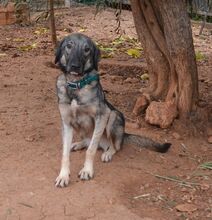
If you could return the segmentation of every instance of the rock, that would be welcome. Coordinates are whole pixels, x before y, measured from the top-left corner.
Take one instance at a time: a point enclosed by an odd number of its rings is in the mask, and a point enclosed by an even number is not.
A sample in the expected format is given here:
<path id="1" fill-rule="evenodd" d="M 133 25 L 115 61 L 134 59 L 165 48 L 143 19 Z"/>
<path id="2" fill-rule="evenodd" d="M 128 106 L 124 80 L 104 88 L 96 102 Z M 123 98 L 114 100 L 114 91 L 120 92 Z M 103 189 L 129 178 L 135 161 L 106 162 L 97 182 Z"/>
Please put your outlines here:
<path id="1" fill-rule="evenodd" d="M 212 136 L 212 126 L 208 126 L 206 130 L 206 132 L 208 136 Z"/>
<path id="2" fill-rule="evenodd" d="M 151 102 L 146 111 L 146 113 L 145 120 L 149 123 L 154 125 L 158 125 L 162 128 L 167 128 L 171 125 L 173 121 L 176 117 L 177 115 L 177 111 L 176 104 L 172 101 L 162 102 L 158 102 L 154 101 L 152 102 Z"/>
<path id="3" fill-rule="evenodd" d="M 30 24 L 30 12 L 28 4 L 24 2 L 16 4 L 16 22 L 19 23 Z"/>
<path id="4" fill-rule="evenodd" d="M 133 109 L 133 114 L 137 116 L 141 113 L 143 113 L 146 109 L 149 104 L 149 101 L 146 96 L 143 95 L 139 97 L 136 101 L 135 105 Z"/>
<path id="5" fill-rule="evenodd" d="M 209 136 L 207 142 L 208 140 L 208 143 L 212 144 L 212 136 Z"/>
<path id="6" fill-rule="evenodd" d="M 124 82 L 129 83 L 137 83 L 138 81 L 138 79 L 134 78 L 132 78 L 128 77 L 128 78 L 124 80 Z"/>
<path id="7" fill-rule="evenodd" d="M 140 126 L 137 122 L 131 123 L 133 122 L 127 122 L 126 125 L 126 127 L 134 129 L 139 129 L 140 127 Z"/>
<path id="8" fill-rule="evenodd" d="M 172 135 L 175 139 L 180 140 L 181 138 L 181 137 L 177 132 L 173 132 Z"/>
<path id="9" fill-rule="evenodd" d="M 197 210 L 197 207 L 195 205 L 187 203 L 183 204 L 180 204 L 175 207 L 178 211 L 183 212 L 193 212 Z"/>
<path id="10" fill-rule="evenodd" d="M 0 5 L 0 25 L 3 25 L 12 24 L 16 22 L 15 9 L 15 4 L 13 3 L 8 3 L 6 7 L 5 7 L 2 5 Z"/>

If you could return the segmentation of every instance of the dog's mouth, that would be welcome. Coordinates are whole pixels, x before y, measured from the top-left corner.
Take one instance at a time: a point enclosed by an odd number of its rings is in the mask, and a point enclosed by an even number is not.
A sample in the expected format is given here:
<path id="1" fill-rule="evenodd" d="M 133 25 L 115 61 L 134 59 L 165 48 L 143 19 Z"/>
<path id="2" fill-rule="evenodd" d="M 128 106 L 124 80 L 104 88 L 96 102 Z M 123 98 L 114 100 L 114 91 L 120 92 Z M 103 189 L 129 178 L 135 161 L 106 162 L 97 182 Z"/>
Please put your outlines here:
<path id="1" fill-rule="evenodd" d="M 69 72 L 69 74 L 74 75 L 82 75 L 79 73 L 74 71 L 70 71 L 72 72 Z"/>
<path id="2" fill-rule="evenodd" d="M 66 72 L 67 75 L 79 76 L 83 76 L 83 73 L 74 71 L 69 71 L 71 72 Z"/>

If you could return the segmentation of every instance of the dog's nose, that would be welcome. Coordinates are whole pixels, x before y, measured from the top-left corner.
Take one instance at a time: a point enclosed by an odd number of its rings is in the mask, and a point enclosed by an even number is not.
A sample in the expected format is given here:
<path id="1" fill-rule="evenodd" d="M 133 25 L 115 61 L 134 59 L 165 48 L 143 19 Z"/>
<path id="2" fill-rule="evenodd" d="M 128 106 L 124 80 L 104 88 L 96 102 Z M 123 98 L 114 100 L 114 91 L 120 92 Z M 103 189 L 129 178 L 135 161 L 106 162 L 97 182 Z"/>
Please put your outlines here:
<path id="1" fill-rule="evenodd" d="M 80 65 L 76 64 L 71 64 L 71 68 L 74 69 L 79 69 L 80 67 Z"/>
<path id="2" fill-rule="evenodd" d="M 66 69 L 68 73 L 69 72 L 74 71 L 79 71 L 80 69 L 80 65 L 74 64 L 70 64 L 72 65 L 67 65 Z"/>

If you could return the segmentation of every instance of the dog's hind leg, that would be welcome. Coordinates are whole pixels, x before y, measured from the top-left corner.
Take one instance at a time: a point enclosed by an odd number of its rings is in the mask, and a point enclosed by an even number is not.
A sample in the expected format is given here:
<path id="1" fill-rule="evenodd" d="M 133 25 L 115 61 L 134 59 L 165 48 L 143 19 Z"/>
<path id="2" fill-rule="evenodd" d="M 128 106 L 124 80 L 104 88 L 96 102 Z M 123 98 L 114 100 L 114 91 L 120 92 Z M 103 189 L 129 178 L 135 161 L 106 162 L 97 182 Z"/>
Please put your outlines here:
<path id="1" fill-rule="evenodd" d="M 115 150 L 113 142 L 111 138 L 110 139 L 110 145 L 108 149 L 102 153 L 101 158 L 102 162 L 109 162 L 111 161 L 113 156 L 116 152 L 116 150 Z"/>
<path id="2" fill-rule="evenodd" d="M 89 140 L 88 138 L 83 140 L 82 141 L 73 143 L 71 147 L 71 151 L 76 151 L 81 150 L 88 147 L 90 142 L 90 138 Z"/>
<path id="3" fill-rule="evenodd" d="M 111 161 L 113 156 L 120 148 L 122 143 L 124 128 L 122 124 L 123 124 L 122 117 L 121 119 L 117 113 L 118 112 L 112 111 L 110 115 L 106 129 L 107 138 L 110 143 L 109 148 L 106 148 L 108 149 L 104 151 L 101 157 L 102 162 L 107 162 Z"/>

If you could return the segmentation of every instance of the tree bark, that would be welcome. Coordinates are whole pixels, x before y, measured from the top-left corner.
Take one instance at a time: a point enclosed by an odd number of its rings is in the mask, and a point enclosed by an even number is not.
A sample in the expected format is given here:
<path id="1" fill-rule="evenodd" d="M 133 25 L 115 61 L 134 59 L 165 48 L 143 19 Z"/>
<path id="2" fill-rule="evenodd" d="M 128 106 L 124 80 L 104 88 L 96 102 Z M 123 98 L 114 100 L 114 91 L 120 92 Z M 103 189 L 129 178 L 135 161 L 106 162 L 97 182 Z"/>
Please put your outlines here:
<path id="1" fill-rule="evenodd" d="M 144 48 L 144 52 L 146 57 L 150 79 L 150 83 L 149 88 L 146 92 L 151 100 L 157 100 L 175 103 L 180 118 L 187 118 L 189 115 L 195 108 L 198 98 L 198 79 L 197 68 L 195 58 L 190 20 L 186 8 L 186 4 L 185 0 L 175 1 L 177 0 L 131 0 L 131 7 L 138 36 Z"/>

